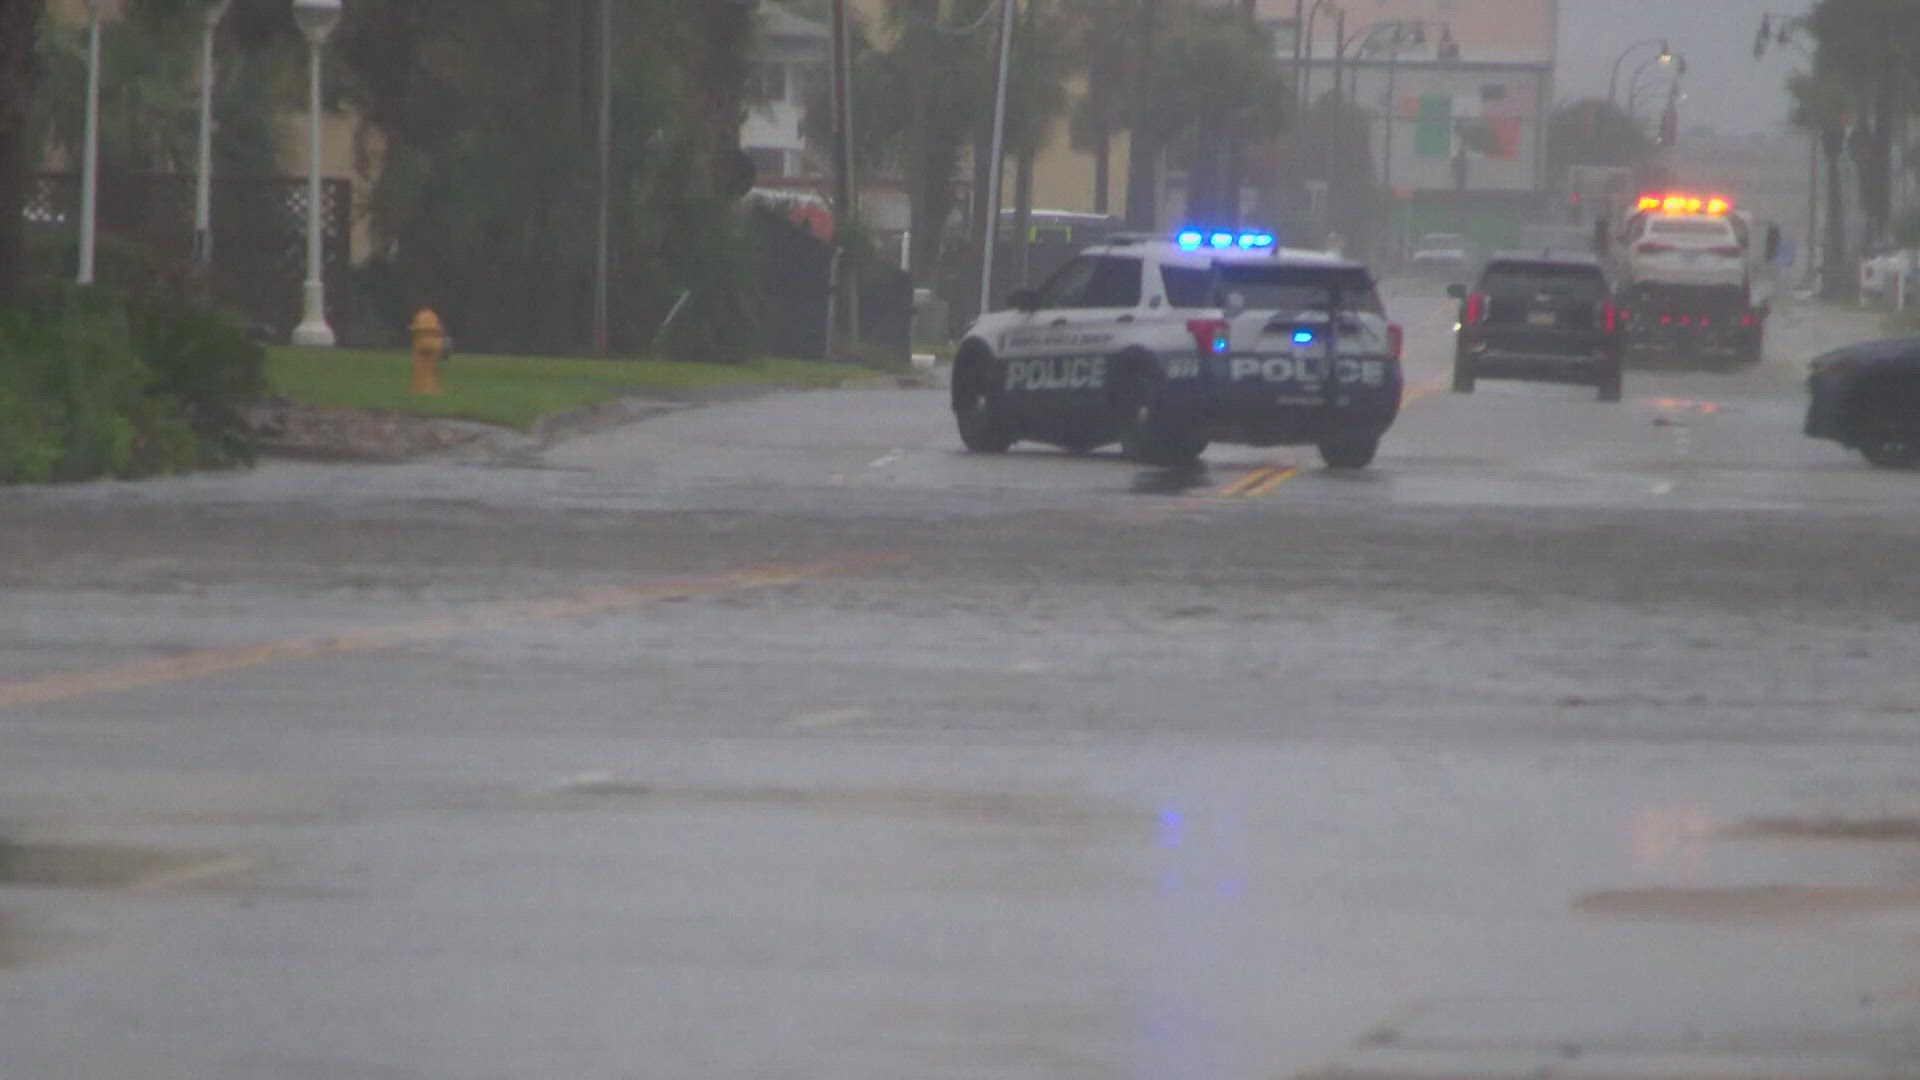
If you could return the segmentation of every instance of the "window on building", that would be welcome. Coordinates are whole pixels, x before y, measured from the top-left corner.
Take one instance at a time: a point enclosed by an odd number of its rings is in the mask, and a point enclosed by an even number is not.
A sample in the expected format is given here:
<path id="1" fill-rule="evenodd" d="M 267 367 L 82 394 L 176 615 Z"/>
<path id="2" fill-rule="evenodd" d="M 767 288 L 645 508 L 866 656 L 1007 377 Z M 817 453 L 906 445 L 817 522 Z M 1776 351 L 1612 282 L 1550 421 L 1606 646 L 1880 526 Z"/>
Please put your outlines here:
<path id="1" fill-rule="evenodd" d="M 796 102 L 805 105 L 826 101 L 829 82 L 826 66 L 818 63 L 803 63 L 792 66 L 792 88 Z"/>
<path id="2" fill-rule="evenodd" d="M 752 65 L 748 71 L 747 92 L 750 100 L 767 103 L 786 102 L 788 88 L 787 65 L 779 62 L 760 62 Z"/>
<path id="3" fill-rule="evenodd" d="M 744 150 L 754 167 L 757 180 L 762 181 L 787 177 L 787 152 L 779 148 L 749 147 Z"/>

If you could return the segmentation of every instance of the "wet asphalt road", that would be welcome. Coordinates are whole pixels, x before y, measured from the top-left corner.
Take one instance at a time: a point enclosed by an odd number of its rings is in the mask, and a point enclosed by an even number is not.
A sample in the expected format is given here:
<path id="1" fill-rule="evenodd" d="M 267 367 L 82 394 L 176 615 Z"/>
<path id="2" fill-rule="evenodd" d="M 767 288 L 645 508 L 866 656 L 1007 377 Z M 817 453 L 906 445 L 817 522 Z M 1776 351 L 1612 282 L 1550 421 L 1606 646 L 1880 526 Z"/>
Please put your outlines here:
<path id="1" fill-rule="evenodd" d="M 1619 407 L 1576 389 L 1491 383 L 1471 398 L 1442 393 L 1451 311 L 1438 294 L 1405 286 L 1389 302 L 1408 327 L 1415 399 L 1370 474 L 1330 475 L 1305 451 L 1211 450 L 1206 472 L 1185 480 L 1040 449 L 986 459 L 961 455 L 937 391 L 804 393 L 677 413 L 506 462 L 454 459 L 383 468 L 274 463 L 246 475 L 6 494 L 0 504 L 0 1007 L 0 1075 L 35 1078 L 1074 1077 L 1920 1077 L 1920 509 L 1915 483 L 1798 436 L 1801 364 L 1815 351 L 1870 332 L 1865 320 L 1811 309 L 1782 314 L 1767 364 L 1736 375 L 1636 373 Z"/>

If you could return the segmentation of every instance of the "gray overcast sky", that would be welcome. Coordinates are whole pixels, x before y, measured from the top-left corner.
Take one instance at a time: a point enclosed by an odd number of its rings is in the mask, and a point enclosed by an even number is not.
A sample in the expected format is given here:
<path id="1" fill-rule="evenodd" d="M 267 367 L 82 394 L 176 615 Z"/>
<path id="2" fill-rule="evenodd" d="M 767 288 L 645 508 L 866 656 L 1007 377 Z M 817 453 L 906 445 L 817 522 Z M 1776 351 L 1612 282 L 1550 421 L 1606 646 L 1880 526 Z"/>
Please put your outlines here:
<path id="1" fill-rule="evenodd" d="M 1622 49 L 1641 38 L 1669 37 L 1676 51 L 1686 53 L 1690 62 L 1682 114 L 1682 124 L 1707 123 L 1724 132 L 1772 130 L 1784 122 L 1786 113 L 1785 79 L 1802 60 L 1793 50 L 1770 50 L 1766 60 L 1755 64 L 1750 50 L 1763 12 L 1798 14 L 1811 9 L 1812 0 L 1561 0 L 1561 32 L 1557 94 L 1563 99 L 1605 95 L 1609 71 Z M 1623 99 L 1629 78 L 1642 59 L 1656 54 L 1650 49 L 1627 60 L 1620 75 Z"/>

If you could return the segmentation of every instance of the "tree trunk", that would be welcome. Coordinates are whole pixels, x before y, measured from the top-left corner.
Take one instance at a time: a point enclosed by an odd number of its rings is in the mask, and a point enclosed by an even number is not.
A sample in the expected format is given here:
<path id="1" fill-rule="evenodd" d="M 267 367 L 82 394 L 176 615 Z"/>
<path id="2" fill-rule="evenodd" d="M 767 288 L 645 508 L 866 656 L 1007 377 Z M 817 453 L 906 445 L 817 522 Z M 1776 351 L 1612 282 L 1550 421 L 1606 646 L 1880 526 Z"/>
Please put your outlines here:
<path id="1" fill-rule="evenodd" d="M 1101 215 L 1108 215 L 1110 207 L 1112 130 L 1109 118 L 1103 105 L 1093 118 L 1092 151 L 1094 158 L 1093 202 L 1094 212 Z"/>
<path id="2" fill-rule="evenodd" d="M 1152 90 L 1144 85 L 1147 73 L 1151 71 L 1160 0 L 1141 0 L 1137 30 L 1139 51 L 1136 65 L 1133 92 L 1133 117 L 1129 149 L 1127 219 L 1129 227 L 1150 232 L 1158 226 L 1160 139 L 1146 119 Z"/>
<path id="3" fill-rule="evenodd" d="M 0 0 L 0 307 L 9 306 L 19 298 L 25 272 L 25 260 L 22 215 L 27 196 L 28 122 L 34 86 L 34 47 L 43 0 Z"/>
<path id="4" fill-rule="evenodd" d="M 1827 177 L 1827 202 L 1821 290 L 1822 298 L 1830 300 L 1847 300 L 1858 283 L 1858 275 L 1848 272 L 1844 190 L 1842 160 L 1845 149 L 1845 135 L 1840 129 L 1831 128 L 1822 132 L 1822 151 L 1826 161 Z"/>
<path id="5" fill-rule="evenodd" d="M 728 197 L 739 162 L 740 148 L 739 138 L 752 31 L 752 16 L 749 6 L 741 0 L 708 0 L 701 13 L 701 54 L 697 68 L 697 94 L 702 122 L 695 126 L 704 183 L 696 185 L 695 193 L 712 197 Z"/>
<path id="6" fill-rule="evenodd" d="M 1878 81 L 1866 143 L 1866 160 L 1861 163 L 1860 180 L 1862 204 L 1869 235 L 1877 239 L 1884 237 L 1891 225 L 1893 196 L 1892 149 L 1896 131 L 1904 127 L 1906 118 L 1897 111 L 1896 71 L 1890 64 Z"/>
<path id="7" fill-rule="evenodd" d="M 907 175 L 911 232 L 909 258 L 910 270 L 916 286 L 935 287 L 942 232 L 932 215 L 936 208 L 935 184 L 945 187 L 945 209 L 951 210 L 953 161 L 949 159 L 944 173 L 935 173 L 930 100 L 931 89 L 926 78 L 912 81 Z M 940 0 L 913 0 L 913 17 L 904 30 L 903 50 L 909 58 L 926 58 L 931 54 L 928 25 L 937 24 L 941 13 Z"/>

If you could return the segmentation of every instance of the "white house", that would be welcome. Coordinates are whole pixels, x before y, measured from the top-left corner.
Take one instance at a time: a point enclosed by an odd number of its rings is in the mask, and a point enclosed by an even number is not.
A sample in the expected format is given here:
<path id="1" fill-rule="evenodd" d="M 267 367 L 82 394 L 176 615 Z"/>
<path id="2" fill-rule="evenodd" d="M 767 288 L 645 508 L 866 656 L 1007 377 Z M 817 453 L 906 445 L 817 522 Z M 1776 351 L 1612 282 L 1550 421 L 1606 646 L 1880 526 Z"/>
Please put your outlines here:
<path id="1" fill-rule="evenodd" d="M 831 55 L 831 29 L 826 24 L 798 16 L 779 3 L 768 0 L 759 6 L 759 39 L 748 82 L 749 111 L 741 130 L 742 146 L 757 168 L 757 184 L 776 187 L 813 186 L 826 174 L 825 164 L 808 152 L 804 130 L 809 102 L 824 101 Z"/>

